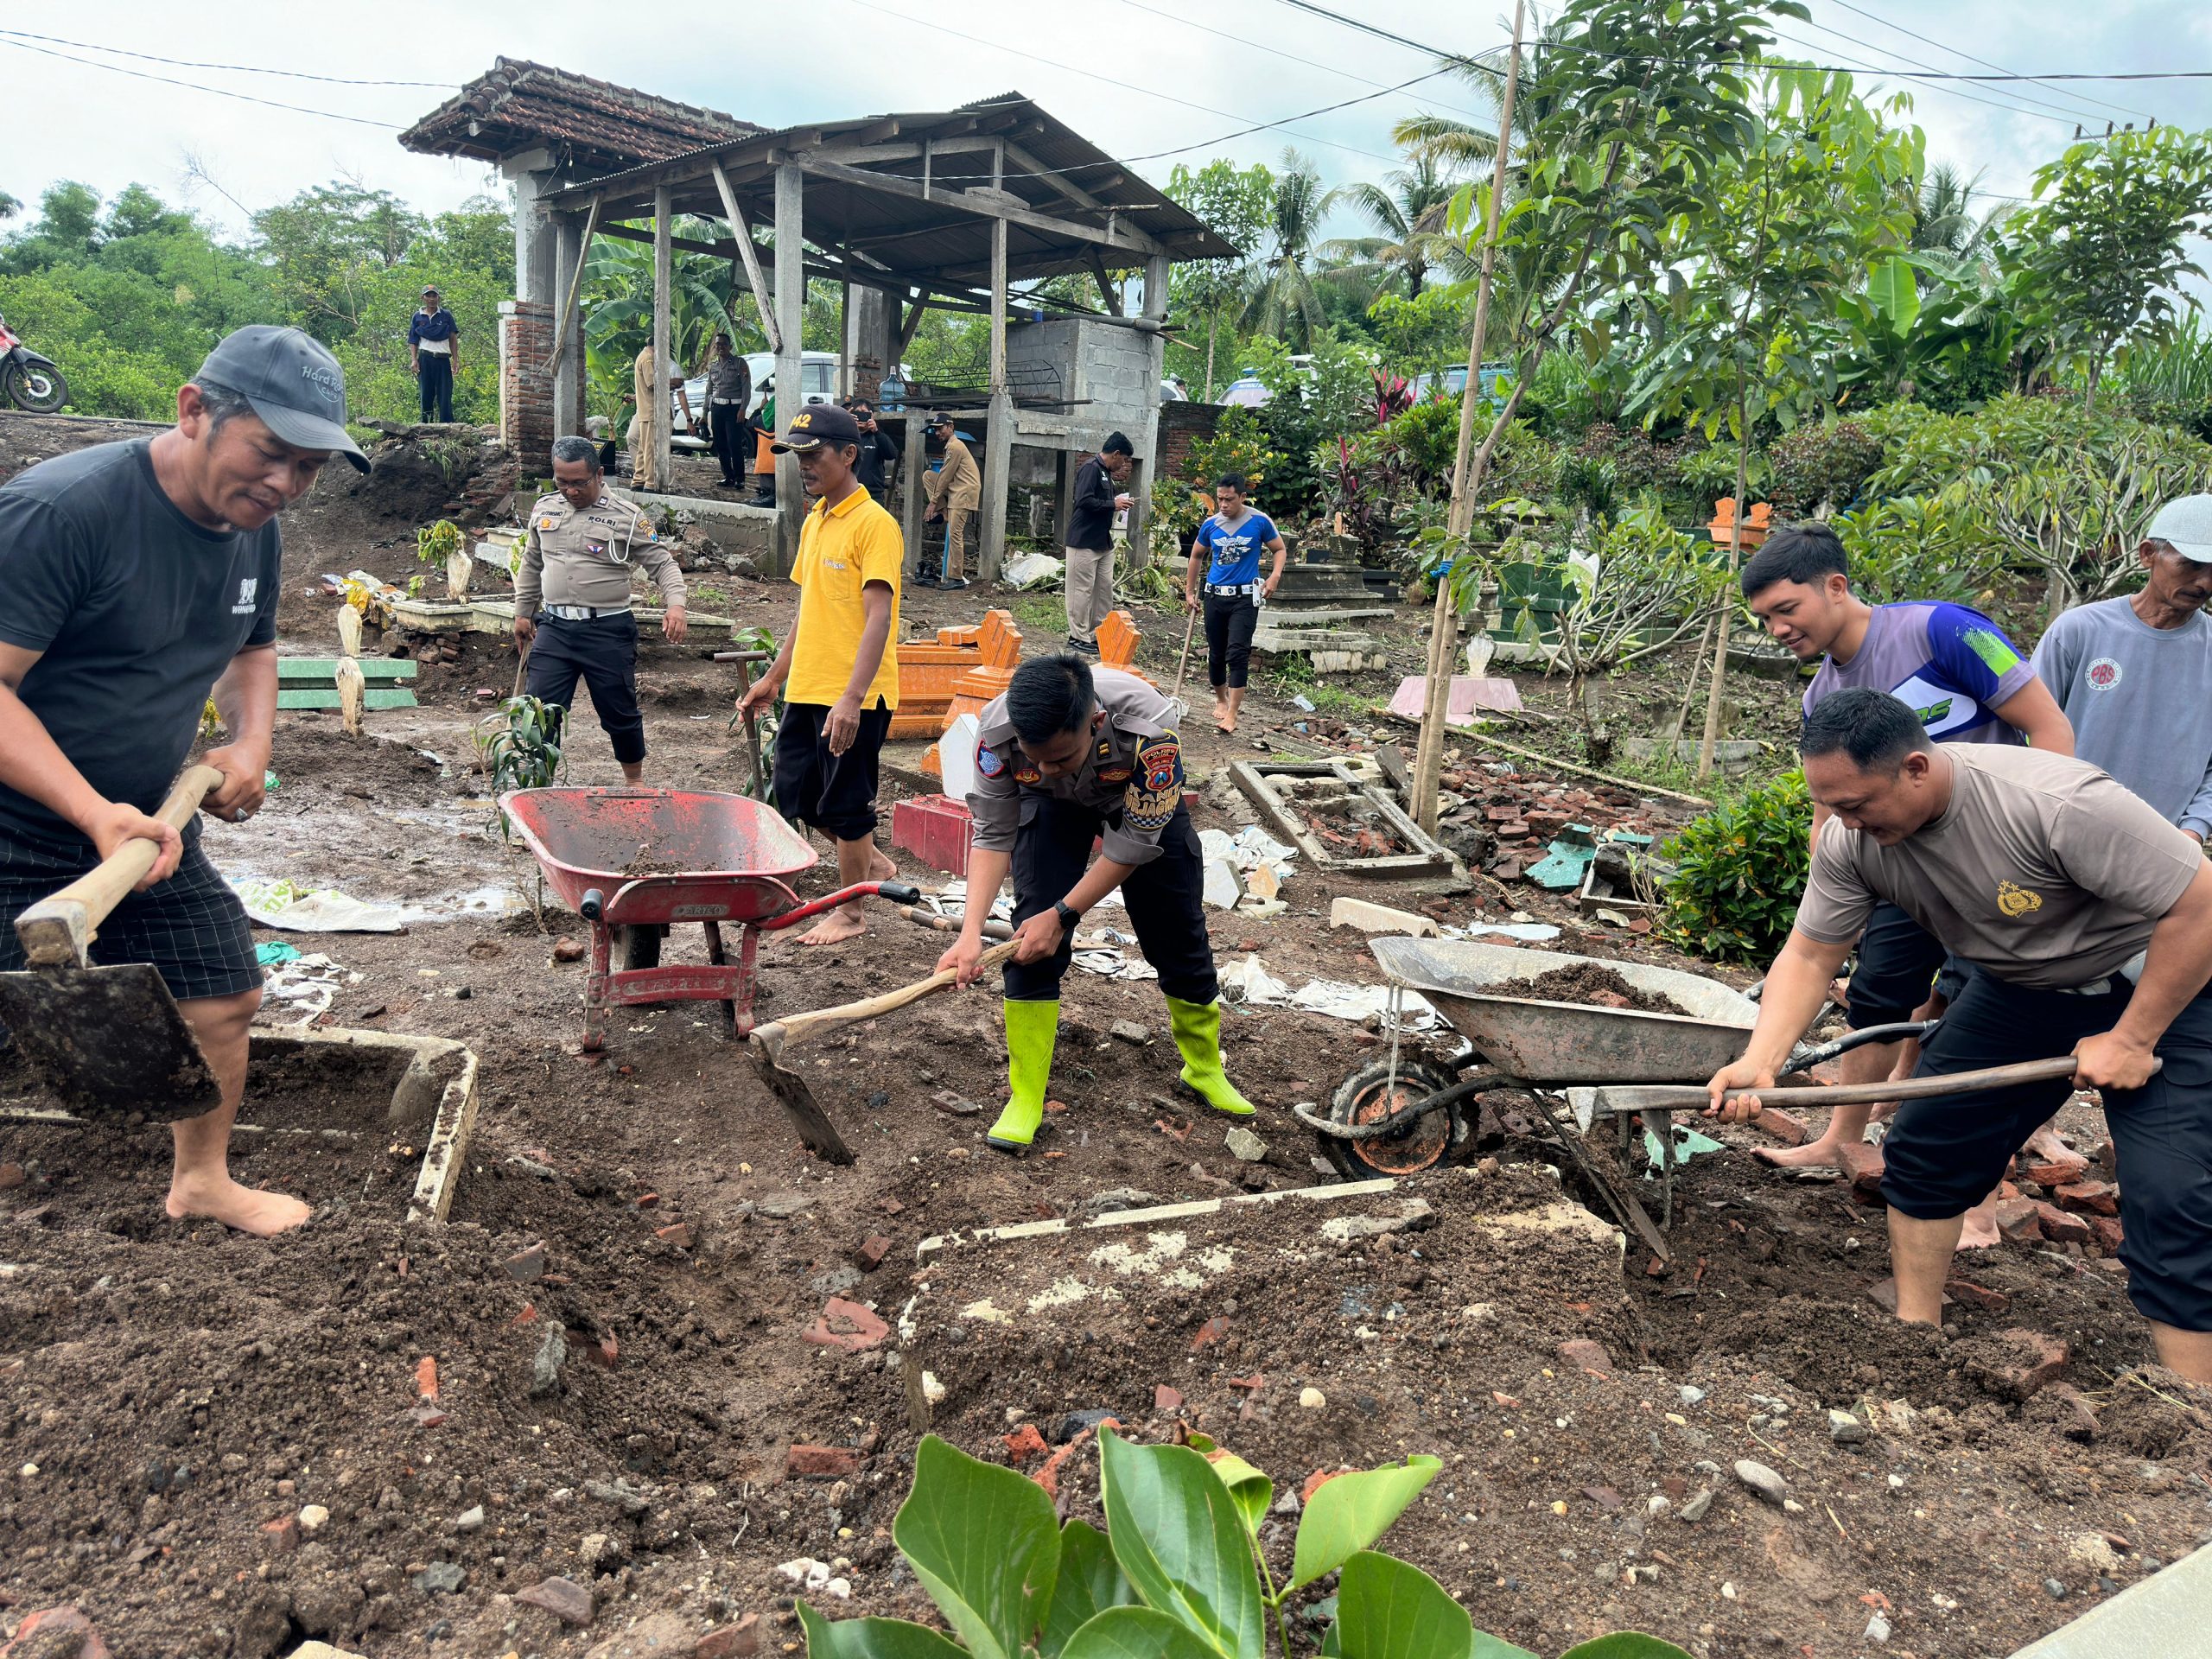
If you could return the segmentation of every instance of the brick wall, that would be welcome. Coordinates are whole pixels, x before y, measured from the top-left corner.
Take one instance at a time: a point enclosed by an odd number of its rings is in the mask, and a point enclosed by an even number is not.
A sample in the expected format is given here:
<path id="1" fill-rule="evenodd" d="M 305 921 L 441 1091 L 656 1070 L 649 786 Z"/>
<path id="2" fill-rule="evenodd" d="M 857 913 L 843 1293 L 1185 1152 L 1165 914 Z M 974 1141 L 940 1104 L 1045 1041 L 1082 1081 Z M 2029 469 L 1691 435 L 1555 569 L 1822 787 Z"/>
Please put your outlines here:
<path id="1" fill-rule="evenodd" d="M 552 377 L 543 371 L 553 347 L 552 307 L 535 301 L 509 300 L 500 304 L 500 438 L 507 448 L 524 456 L 545 456 L 555 436 Z"/>
<path id="2" fill-rule="evenodd" d="M 1157 459 L 1154 477 L 1172 476 L 1182 472 L 1195 442 L 1213 436 L 1225 405 L 1193 401 L 1171 401 L 1160 404 L 1158 418 Z"/>

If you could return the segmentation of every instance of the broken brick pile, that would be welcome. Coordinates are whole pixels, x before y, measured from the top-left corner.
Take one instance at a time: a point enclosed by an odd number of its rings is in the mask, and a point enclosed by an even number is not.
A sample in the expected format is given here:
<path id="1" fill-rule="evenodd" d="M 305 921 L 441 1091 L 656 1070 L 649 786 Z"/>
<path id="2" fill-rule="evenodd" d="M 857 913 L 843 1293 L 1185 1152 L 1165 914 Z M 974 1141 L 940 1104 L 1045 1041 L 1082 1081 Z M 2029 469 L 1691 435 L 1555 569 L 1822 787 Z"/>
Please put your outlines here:
<path id="1" fill-rule="evenodd" d="M 1439 823 L 1439 840 L 1471 865 L 1478 864 L 1497 880 L 1516 880 L 1569 824 L 1586 825 L 1598 835 L 1616 828 L 1646 834 L 1659 827 L 1648 822 L 1637 798 L 1628 791 L 1567 784 L 1525 772 L 1496 773 L 1479 768 L 1444 772 L 1443 787 L 1463 798 L 1461 804 Z"/>

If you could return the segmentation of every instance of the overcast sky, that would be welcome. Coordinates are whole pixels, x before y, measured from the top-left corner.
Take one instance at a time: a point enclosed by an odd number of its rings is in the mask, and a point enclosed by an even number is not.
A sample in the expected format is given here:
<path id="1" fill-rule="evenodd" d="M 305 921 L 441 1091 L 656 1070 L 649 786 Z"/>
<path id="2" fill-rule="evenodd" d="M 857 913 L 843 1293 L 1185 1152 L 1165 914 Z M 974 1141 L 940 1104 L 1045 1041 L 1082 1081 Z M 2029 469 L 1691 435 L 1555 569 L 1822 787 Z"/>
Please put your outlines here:
<path id="1" fill-rule="evenodd" d="M 30 204 L 56 179 L 80 179 L 106 194 L 137 180 L 238 231 L 245 213 L 342 174 L 437 211 L 498 182 L 488 168 L 402 151 L 394 133 L 499 54 L 539 60 L 773 126 L 863 113 L 939 108 L 1013 89 L 1027 93 L 1113 155 L 1134 157 L 1190 144 L 1189 161 L 1219 154 L 1273 162 L 1287 143 L 1311 155 L 1331 183 L 1380 176 L 1391 164 L 1390 124 L 1414 109 L 1481 109 L 1453 79 L 1438 79 L 1274 130 L 1217 143 L 1233 130 L 1397 86 L 1433 67 L 1424 54 L 1272 0 L 970 0 L 958 8 L 922 0 L 811 0 L 805 6 L 541 3 L 496 7 L 387 3 L 328 9 L 256 0 L 182 7 L 145 0 L 103 0 L 101 4 L 16 3 L 0 13 L 15 116 L 0 151 L 0 187 Z M 1811 0 L 1815 24 L 1783 23 L 1784 49 L 1825 62 L 1983 72 L 1964 52 L 2017 73 L 2212 68 L 2212 7 L 2196 0 Z M 2212 81 L 1914 87 L 1930 158 L 1981 173 L 1986 192 L 2025 196 L 2034 169 L 2071 140 L 2076 119 L 2099 132 L 2107 118 L 2212 126 Z M 1457 0 L 1325 0 L 1421 42 L 1463 53 L 1488 49 L 1510 36 L 1510 10 Z M 182 60 L 359 79 L 440 82 L 442 86 L 353 86 L 116 57 L 93 46 Z M 119 68 L 308 107 L 303 114 L 122 73 Z M 1141 164 L 1148 176 L 1165 178 L 1171 156 Z"/>

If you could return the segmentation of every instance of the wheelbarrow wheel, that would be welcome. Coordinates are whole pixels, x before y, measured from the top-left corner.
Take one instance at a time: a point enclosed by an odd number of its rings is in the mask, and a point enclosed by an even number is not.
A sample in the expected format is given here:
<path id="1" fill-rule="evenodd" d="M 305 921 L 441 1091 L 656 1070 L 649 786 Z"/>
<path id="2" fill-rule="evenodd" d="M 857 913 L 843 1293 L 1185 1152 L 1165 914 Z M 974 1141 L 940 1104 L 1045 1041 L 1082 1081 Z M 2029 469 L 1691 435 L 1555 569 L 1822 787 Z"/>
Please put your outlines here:
<path id="1" fill-rule="evenodd" d="M 625 925 L 620 928 L 618 941 L 620 969 L 625 971 L 655 968 L 660 964 L 663 926 L 654 924 Z"/>
<path id="2" fill-rule="evenodd" d="M 1345 1178 L 1357 1179 L 1408 1175 L 1428 1168 L 1465 1144 L 1471 1127 L 1456 1105 L 1427 1115 L 1401 1134 L 1357 1141 L 1321 1136 L 1324 1155 Z M 1457 1080 L 1448 1070 L 1436 1065 L 1399 1058 L 1394 1082 L 1390 1060 L 1384 1056 L 1344 1077 L 1331 1098 L 1330 1121 L 1349 1126 L 1373 1122 L 1452 1085 Z"/>

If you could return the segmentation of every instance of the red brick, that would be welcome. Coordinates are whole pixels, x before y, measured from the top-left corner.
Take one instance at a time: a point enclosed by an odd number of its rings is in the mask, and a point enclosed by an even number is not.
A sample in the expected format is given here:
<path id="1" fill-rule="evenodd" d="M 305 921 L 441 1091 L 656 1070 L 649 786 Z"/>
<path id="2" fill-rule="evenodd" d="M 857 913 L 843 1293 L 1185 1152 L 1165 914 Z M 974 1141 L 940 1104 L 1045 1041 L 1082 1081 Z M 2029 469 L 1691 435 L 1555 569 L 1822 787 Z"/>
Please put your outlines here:
<path id="1" fill-rule="evenodd" d="M 1195 1351 L 1211 1345 L 1228 1335 L 1229 1323 L 1225 1317 L 1215 1316 L 1207 1319 L 1199 1328 L 1192 1339 L 1191 1348 Z"/>
<path id="2" fill-rule="evenodd" d="M 786 1476 L 797 1478 L 843 1478 L 857 1473 L 861 1461 L 857 1452 L 849 1448 L 795 1443 L 787 1449 Z"/>
<path id="3" fill-rule="evenodd" d="M 880 1266 L 892 1247 L 892 1241 L 882 1235 L 869 1235 L 857 1246 L 855 1252 L 855 1261 L 866 1271 L 873 1271 Z"/>
<path id="4" fill-rule="evenodd" d="M 1802 1119 L 1795 1114 L 1781 1109 L 1765 1108 L 1751 1122 L 1753 1127 L 1771 1137 L 1790 1146 L 1802 1145 L 1808 1137 L 1809 1128 Z"/>
<path id="5" fill-rule="evenodd" d="M 2081 1179 L 2087 1169 L 2087 1160 L 2037 1163 L 2029 1166 L 2024 1172 L 2024 1179 L 2049 1187 L 2069 1184 Z"/>
<path id="6" fill-rule="evenodd" d="M 1882 1280 L 1867 1287 L 1868 1298 L 1894 1316 L 1897 1310 L 1897 1291 L 1894 1276 Z M 1947 1294 L 1942 1296 L 1941 1306 L 1947 1307 L 1952 1305 L 1952 1298 Z"/>
<path id="7" fill-rule="evenodd" d="M 267 1547 L 276 1553 L 289 1553 L 297 1548 L 300 1539 L 300 1527 L 296 1515 L 287 1515 L 261 1526 Z"/>
<path id="8" fill-rule="evenodd" d="M 676 1248 L 689 1249 L 692 1243 L 692 1235 L 688 1223 L 680 1222 L 655 1230 L 655 1236 Z"/>
<path id="9" fill-rule="evenodd" d="M 2001 1346 L 2002 1357 L 1980 1365 L 1990 1383 L 2013 1399 L 2024 1400 L 2058 1378 L 2070 1356 L 2066 1344 L 2046 1333 L 2014 1327 L 1997 1333 L 1996 1340 Z"/>
<path id="10" fill-rule="evenodd" d="M 86 1617 L 73 1604 L 41 1609 L 27 1615 L 17 1627 L 14 1639 L 0 1649 L 0 1659 L 46 1659 L 46 1656 L 69 1656 L 71 1659 L 111 1659 L 111 1651 Z M 69 1640 L 73 1636 L 78 1639 L 73 1647 Z"/>
<path id="11" fill-rule="evenodd" d="M 1953 1280 L 1947 1282 L 1944 1289 L 1953 1299 L 1986 1312 L 1996 1313 L 2003 1312 L 2009 1305 L 2009 1297 L 2005 1294 L 1965 1280 Z"/>
<path id="12" fill-rule="evenodd" d="M 701 1637 L 691 1649 L 690 1659 L 752 1659 L 759 1651 L 758 1613 L 747 1613 L 735 1624 L 720 1627 Z"/>
<path id="13" fill-rule="evenodd" d="M 582 942 L 572 938 L 564 937 L 556 940 L 552 949 L 552 959 L 557 963 L 575 963 L 582 960 L 585 953 L 585 948 Z"/>
<path id="14" fill-rule="evenodd" d="M 1256 1393 L 1264 1388 L 1266 1382 L 1264 1374 L 1255 1373 L 1247 1376 L 1226 1378 L 1226 1386 L 1232 1389 Z"/>
<path id="15" fill-rule="evenodd" d="M 614 1332 L 607 1332 L 586 1351 L 588 1357 L 607 1370 L 614 1369 L 619 1362 L 620 1348 L 618 1338 Z"/>
<path id="16" fill-rule="evenodd" d="M 2093 1236 L 2088 1223 L 2082 1217 L 2062 1210 L 2046 1201 L 2037 1201 L 2036 1206 L 2039 1227 L 2044 1237 L 2053 1243 L 2088 1243 Z"/>
<path id="17" fill-rule="evenodd" d="M 1866 1204 L 1881 1203 L 1880 1187 L 1885 1166 L 1879 1148 L 1864 1142 L 1850 1142 L 1838 1147 L 1838 1160 L 1851 1180 L 1854 1196 Z"/>
<path id="18" fill-rule="evenodd" d="M 2119 1213 L 2119 1189 L 2111 1183 L 2100 1180 L 2082 1180 L 2057 1186 L 2053 1193 L 2060 1205 L 2067 1210 L 2113 1217 Z"/>
<path id="19" fill-rule="evenodd" d="M 1164 1384 L 1154 1387 L 1154 1412 L 1164 1414 L 1179 1412 L 1184 1403 L 1184 1397 L 1179 1390 Z"/>
<path id="20" fill-rule="evenodd" d="M 439 1392 L 439 1385 L 437 1366 L 434 1357 L 425 1356 L 419 1360 L 415 1373 L 416 1384 L 419 1398 L 428 1401 L 436 1401 Z"/>
<path id="21" fill-rule="evenodd" d="M 637 1207 L 641 1210 L 655 1207 L 660 1201 L 659 1193 L 649 1191 L 639 1194 L 635 1201 Z"/>
<path id="22" fill-rule="evenodd" d="M 2033 1200 L 2017 1197 L 1999 1199 L 1994 1206 L 1994 1219 L 2000 1234 L 2014 1243 L 2026 1243 L 2038 1241 L 2041 1236 L 2037 1204 Z"/>
<path id="23" fill-rule="evenodd" d="M 1612 1357 L 1602 1344 L 1585 1338 L 1564 1342 L 1558 1345 L 1557 1352 L 1562 1361 L 1580 1370 L 1608 1376 L 1612 1375 L 1614 1368 Z"/>
<path id="24" fill-rule="evenodd" d="M 535 1282 L 543 1277 L 546 1266 L 546 1252 L 541 1243 L 531 1245 L 505 1258 L 505 1269 L 512 1278 L 521 1283 Z"/>
<path id="25" fill-rule="evenodd" d="M 2100 1215 L 2086 1217 L 2096 1241 L 2109 1255 L 2117 1255 L 2123 1242 L 2123 1224 L 2119 1218 Z"/>
<path id="26" fill-rule="evenodd" d="M 515 1595 L 515 1601 L 544 1610 L 565 1624 L 581 1627 L 591 1624 L 594 1611 L 592 1590 L 565 1577 L 551 1576 Z"/>
<path id="27" fill-rule="evenodd" d="M 849 1353 L 865 1352 L 880 1345 L 890 1334 L 887 1325 L 863 1305 L 832 1296 L 813 1325 L 803 1333 L 803 1340 L 818 1345 L 836 1348 Z"/>
<path id="28" fill-rule="evenodd" d="M 0 1190 L 8 1190 L 24 1185 L 29 1177 L 22 1165 L 13 1162 L 0 1163 Z"/>
<path id="29" fill-rule="evenodd" d="M 1034 1423 L 1024 1423 L 1014 1433 L 1001 1437 L 1016 1468 L 1026 1467 L 1030 1462 L 1050 1457 L 1050 1448 Z"/>
<path id="30" fill-rule="evenodd" d="M 521 1311 L 508 1322 L 507 1329 L 518 1329 L 531 1324 L 538 1317 L 534 1303 L 525 1303 Z"/>
<path id="31" fill-rule="evenodd" d="M 1061 1472 L 1065 1466 L 1093 1435 L 1093 1430 L 1084 1429 L 1077 1433 L 1067 1444 L 1053 1453 L 1032 1477 L 1048 1497 L 1057 1499 L 1059 1492 L 1058 1484 Z"/>
<path id="32" fill-rule="evenodd" d="M 1331 1470 L 1317 1470 L 1307 1477 L 1301 1488 L 1301 1502 L 1310 1503 L 1315 1493 L 1323 1486 L 1341 1475 L 1351 1471 L 1342 1469 Z"/>

